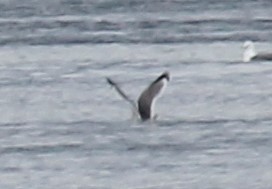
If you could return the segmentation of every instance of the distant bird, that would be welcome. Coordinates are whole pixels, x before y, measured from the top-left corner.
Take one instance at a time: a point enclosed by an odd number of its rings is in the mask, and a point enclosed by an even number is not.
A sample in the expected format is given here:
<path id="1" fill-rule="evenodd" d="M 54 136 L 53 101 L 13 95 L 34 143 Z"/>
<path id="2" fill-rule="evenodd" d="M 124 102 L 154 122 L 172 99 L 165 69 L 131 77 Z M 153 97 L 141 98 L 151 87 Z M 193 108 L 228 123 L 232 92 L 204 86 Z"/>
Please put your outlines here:
<path id="1" fill-rule="evenodd" d="M 122 98 L 130 103 L 133 108 L 135 112 L 137 112 L 143 121 L 156 118 L 156 116 L 154 113 L 154 108 L 155 102 L 162 93 L 170 79 L 169 72 L 164 72 L 155 80 L 143 91 L 138 99 L 138 102 L 136 103 L 127 96 L 121 89 L 116 82 L 115 82 L 110 78 L 106 78 L 108 83 L 116 89 L 119 94 Z"/>
<path id="2" fill-rule="evenodd" d="M 268 60 L 272 60 L 272 53 L 257 53 L 255 49 L 255 47 L 252 41 L 246 41 L 243 46 L 244 50 L 243 57 L 243 61 L 245 62 L 249 62 L 253 60 L 262 60 L 266 61 Z"/>

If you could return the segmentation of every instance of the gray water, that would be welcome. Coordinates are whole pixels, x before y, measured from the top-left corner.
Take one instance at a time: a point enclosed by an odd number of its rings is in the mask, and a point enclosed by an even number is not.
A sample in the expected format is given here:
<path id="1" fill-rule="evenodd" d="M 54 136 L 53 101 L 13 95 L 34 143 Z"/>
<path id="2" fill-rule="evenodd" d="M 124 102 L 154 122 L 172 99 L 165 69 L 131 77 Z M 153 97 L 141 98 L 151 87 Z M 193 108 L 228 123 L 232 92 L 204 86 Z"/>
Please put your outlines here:
<path id="1" fill-rule="evenodd" d="M 268 0 L 232 0 L 206 1 L 192 0 L 83 0 L 79 1 L 65 0 L 0 0 L 0 175 L 0 188 L 51 189 L 55 188 L 76 189 L 106 189 L 110 188 L 186 189 L 270 189 L 272 185 L 272 81 L 272 62 L 242 63 L 242 45 L 245 40 L 253 40 L 258 51 L 272 51 L 272 2 Z M 171 80 L 164 94 L 156 103 L 157 121 L 144 123 L 132 119 L 130 108 L 106 82 L 105 77 L 113 77 L 131 97 L 136 100 L 143 89 L 166 69 L 171 75 Z"/>

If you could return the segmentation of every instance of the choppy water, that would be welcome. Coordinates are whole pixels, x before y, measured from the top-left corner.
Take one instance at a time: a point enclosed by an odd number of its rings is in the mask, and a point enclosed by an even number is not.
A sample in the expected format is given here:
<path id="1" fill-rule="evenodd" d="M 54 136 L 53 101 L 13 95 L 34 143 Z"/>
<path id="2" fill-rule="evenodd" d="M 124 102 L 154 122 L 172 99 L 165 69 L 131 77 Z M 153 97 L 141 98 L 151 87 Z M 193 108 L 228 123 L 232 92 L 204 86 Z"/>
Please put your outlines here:
<path id="1" fill-rule="evenodd" d="M 75 188 L 79 189 L 102 188 L 162 188 L 196 188 L 209 189 L 213 188 L 268 189 L 272 187 L 272 128 L 272 62 L 242 63 L 242 43 L 249 39 L 255 41 L 258 50 L 272 51 L 272 4 L 270 0 L 255 1 L 171 0 L 167 1 L 99 0 L 83 0 L 79 1 L 65 0 L 0 0 L 0 7 L 0 176 L 0 188 L 10 189 L 17 188 Z M 135 99 L 150 82 L 165 70 L 171 72 L 171 80 L 162 98 L 157 101 L 156 108 L 159 118 L 155 123 L 143 123 L 131 120 L 130 108 L 105 81 L 105 76 L 112 76 Z"/>

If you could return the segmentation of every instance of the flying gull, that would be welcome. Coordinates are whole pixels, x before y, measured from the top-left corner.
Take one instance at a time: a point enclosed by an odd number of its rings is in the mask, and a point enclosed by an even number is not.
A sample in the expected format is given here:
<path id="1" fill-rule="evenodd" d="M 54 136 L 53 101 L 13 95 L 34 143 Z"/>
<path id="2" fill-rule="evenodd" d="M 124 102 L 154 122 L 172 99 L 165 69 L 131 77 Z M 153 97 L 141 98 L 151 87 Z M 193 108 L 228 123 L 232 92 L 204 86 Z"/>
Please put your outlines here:
<path id="1" fill-rule="evenodd" d="M 252 41 L 246 41 L 243 46 L 244 50 L 243 59 L 244 62 L 249 62 L 253 60 L 272 60 L 272 53 L 257 53 L 255 49 L 255 47 Z"/>
<path id="2" fill-rule="evenodd" d="M 170 72 L 164 72 L 155 80 L 143 91 L 138 99 L 137 103 L 128 97 L 123 90 L 119 87 L 117 83 L 115 82 L 110 78 L 106 78 L 108 83 L 115 88 L 119 95 L 125 100 L 129 103 L 130 103 L 133 108 L 134 111 L 138 113 L 141 118 L 141 120 L 145 121 L 147 120 L 156 118 L 156 115 L 154 115 L 154 108 L 155 102 L 162 93 L 164 90 L 170 78 L 169 73 Z"/>

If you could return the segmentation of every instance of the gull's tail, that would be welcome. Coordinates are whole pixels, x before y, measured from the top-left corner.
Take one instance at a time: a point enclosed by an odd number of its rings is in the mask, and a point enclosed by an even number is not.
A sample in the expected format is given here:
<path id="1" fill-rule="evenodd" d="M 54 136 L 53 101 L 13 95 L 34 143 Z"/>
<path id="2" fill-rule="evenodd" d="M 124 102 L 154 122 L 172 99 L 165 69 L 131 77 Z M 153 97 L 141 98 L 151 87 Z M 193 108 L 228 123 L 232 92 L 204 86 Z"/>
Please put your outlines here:
<path id="1" fill-rule="evenodd" d="M 137 114 L 138 116 L 138 109 L 136 104 L 133 100 L 129 98 L 127 94 L 125 94 L 125 92 L 119 87 L 117 83 L 112 80 L 111 78 L 107 77 L 106 79 L 109 84 L 114 87 L 120 96 L 131 105 L 133 110 L 133 114 Z"/>

